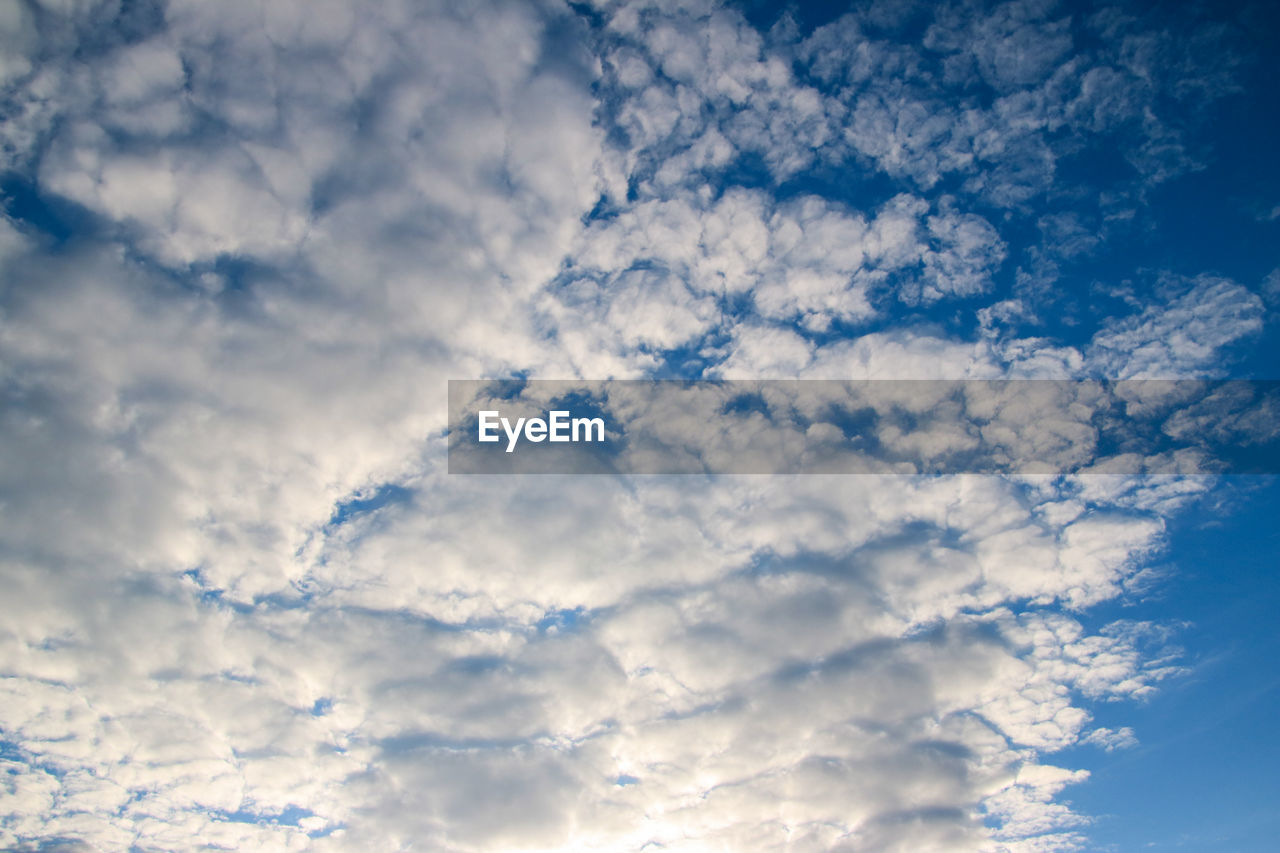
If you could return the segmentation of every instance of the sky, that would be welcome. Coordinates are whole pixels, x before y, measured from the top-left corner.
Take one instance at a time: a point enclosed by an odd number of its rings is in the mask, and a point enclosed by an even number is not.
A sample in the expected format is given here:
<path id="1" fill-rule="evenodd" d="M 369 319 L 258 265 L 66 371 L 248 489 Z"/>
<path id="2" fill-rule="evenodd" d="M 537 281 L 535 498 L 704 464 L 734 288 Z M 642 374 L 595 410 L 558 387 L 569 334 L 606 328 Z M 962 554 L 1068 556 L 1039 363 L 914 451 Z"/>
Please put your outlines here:
<path id="1" fill-rule="evenodd" d="M 1275 476 L 1090 475 L 471 476 L 447 473 L 448 379 L 1273 379 L 1280 352 L 1280 186 L 1274 4 L 1263 2 L 688 2 L 9 0 L 0 12 L 0 848 L 20 851 L 996 851 L 1269 850 L 1277 834 L 1277 510 Z"/>

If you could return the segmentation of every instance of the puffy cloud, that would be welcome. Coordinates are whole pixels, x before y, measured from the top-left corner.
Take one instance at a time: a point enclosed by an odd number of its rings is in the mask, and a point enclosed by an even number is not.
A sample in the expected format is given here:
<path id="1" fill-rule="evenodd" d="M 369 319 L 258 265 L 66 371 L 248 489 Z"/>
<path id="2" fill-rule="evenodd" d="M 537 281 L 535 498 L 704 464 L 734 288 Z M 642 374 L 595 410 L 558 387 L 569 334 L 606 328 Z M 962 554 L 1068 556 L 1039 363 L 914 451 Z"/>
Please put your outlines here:
<path id="1" fill-rule="evenodd" d="M 1095 745 L 1109 752 L 1119 749 L 1126 749 L 1135 746 L 1138 742 L 1131 728 L 1125 727 L 1115 730 L 1104 727 L 1100 727 L 1089 733 L 1081 742 Z"/>
<path id="2" fill-rule="evenodd" d="M 1198 278 L 1100 329 L 1089 348 L 993 334 L 970 339 L 897 313 L 991 293 L 1021 219 L 1069 153 L 1126 123 L 1146 134 L 1135 150 L 1147 176 L 1171 174 L 1179 139 L 1153 109 L 1164 91 L 1226 91 L 1192 63 L 1167 80 L 1135 20 L 1093 20 L 1121 45 L 1118 56 L 1085 56 L 1051 6 L 1004 4 L 971 34 L 951 13 L 874 5 L 801 38 L 760 35 L 739 13 L 705 4 L 603 4 L 593 15 L 552 4 L 230 4 L 10 4 L 0 15 L 7 215 L 0 223 L 0 394 L 4 700 L 0 702 L 0 843 L 10 847 L 183 849 L 199 842 L 238 849 L 638 849 L 1062 849 L 1079 842 L 1082 820 L 1056 798 L 1088 774 L 1047 764 L 1044 755 L 1074 742 L 1120 745 L 1128 734 L 1090 727 L 1090 702 L 1147 695 L 1172 668 L 1156 627 L 1123 624 L 1087 632 L 1074 612 L 1134 588 L 1171 515 L 1208 486 L 1176 479 L 807 478 L 461 478 L 444 474 L 444 379 L 468 375 L 637 376 L 666 370 L 728 377 L 903 378 L 1198 372 L 1261 320 L 1258 298 L 1225 279 Z M 1058 259 L 1101 250 L 1058 207 L 1030 214 Z M 927 15 L 928 44 L 900 37 L 898 15 Z"/>

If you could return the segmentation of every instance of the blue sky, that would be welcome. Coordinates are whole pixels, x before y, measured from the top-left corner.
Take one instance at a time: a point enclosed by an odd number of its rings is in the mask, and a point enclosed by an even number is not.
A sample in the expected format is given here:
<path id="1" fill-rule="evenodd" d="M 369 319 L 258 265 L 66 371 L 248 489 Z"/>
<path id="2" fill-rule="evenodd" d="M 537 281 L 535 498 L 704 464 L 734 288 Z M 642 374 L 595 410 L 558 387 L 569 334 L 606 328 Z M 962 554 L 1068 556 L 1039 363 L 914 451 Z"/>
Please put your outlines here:
<path id="1" fill-rule="evenodd" d="M 1275 514 L 1280 502 L 1273 479 L 1092 475 L 1017 480 L 995 477 L 465 477 L 446 473 L 447 379 L 639 379 L 1277 378 L 1280 218 L 1274 43 L 1280 23 L 1271 3 L 869 2 L 782 5 L 681 0 L 495 3 L 24 0 L 0 11 L 0 631 L 0 847 L 22 850 L 842 850 L 875 851 L 1265 850 L 1275 836 Z"/>
<path id="2" fill-rule="evenodd" d="M 1268 521 L 1274 515 L 1277 497 L 1273 478 L 1233 478 L 1227 511 L 1200 511 L 1183 520 L 1169 545 L 1172 577 L 1152 595 L 1126 609 L 1180 626 L 1178 641 L 1187 655 L 1188 672 L 1133 718 L 1143 733 L 1140 745 L 1090 765 L 1095 770 L 1090 782 L 1072 795 L 1077 805 L 1101 817 L 1091 835 L 1116 849 L 1266 850 L 1277 829 L 1273 803 L 1277 784 L 1268 770 L 1280 746 L 1266 731 L 1280 688 L 1270 663 L 1276 654 L 1277 633 L 1267 626 L 1278 592 L 1273 570 L 1277 536 Z M 1123 716 L 1121 709 L 1109 709 L 1108 716 Z"/>

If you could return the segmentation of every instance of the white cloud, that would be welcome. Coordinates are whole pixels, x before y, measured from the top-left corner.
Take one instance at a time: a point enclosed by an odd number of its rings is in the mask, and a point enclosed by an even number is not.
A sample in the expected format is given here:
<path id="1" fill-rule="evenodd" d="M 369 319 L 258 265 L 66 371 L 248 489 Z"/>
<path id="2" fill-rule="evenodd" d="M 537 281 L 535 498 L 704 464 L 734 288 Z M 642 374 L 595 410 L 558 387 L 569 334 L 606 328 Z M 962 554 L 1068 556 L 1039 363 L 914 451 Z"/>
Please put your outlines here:
<path id="1" fill-rule="evenodd" d="M 1113 730 L 1106 727 L 1100 727 L 1090 732 L 1081 742 L 1095 745 L 1109 752 L 1119 749 L 1126 749 L 1135 746 L 1138 742 L 1132 729 L 1128 727 Z"/>
<path id="2" fill-rule="evenodd" d="M 664 367 L 665 350 L 688 348 L 719 377 L 904 378 L 1200 372 L 1261 319 L 1258 299 L 1229 281 L 1205 278 L 1102 329 L 1087 353 L 1019 337 L 958 339 L 935 327 L 893 328 L 892 310 L 988 294 L 1006 251 L 1006 224 L 989 209 L 1028 204 L 1056 172 L 1056 131 L 1098 132 L 1138 116 L 1155 95 L 1130 84 L 1126 100 L 1105 91 L 1146 72 L 1137 42 L 1123 71 L 1064 60 L 1067 31 L 1049 8 L 1006 5 L 969 42 L 948 36 L 999 97 L 950 96 L 928 49 L 865 36 L 895 23 L 875 11 L 837 21 L 795 46 L 765 40 L 736 11 L 606 4 L 602 32 L 555 5 L 387 6 L 177 2 L 147 26 L 126 27 L 114 3 L 4 12 L 5 162 L 49 200 L 73 209 L 80 233 L 55 247 L 19 209 L 0 224 L 3 559 L 0 844 L 59 838 L 103 848 L 185 849 L 193 841 L 239 849 L 636 849 L 1032 849 L 1077 844 L 1082 820 L 1055 798 L 1086 773 L 1047 765 L 1042 754 L 1077 742 L 1122 745 L 1127 731 L 1090 728 L 1090 701 L 1147 696 L 1172 665 L 1148 650 L 1155 629 L 1123 625 L 1091 634 L 1066 614 L 1122 593 L 1163 539 L 1164 519 L 1207 486 L 1095 476 L 1042 483 L 973 478 L 460 478 L 443 473 L 444 380 L 464 375 L 635 376 Z M 773 191 L 809 167 L 876 170 L 892 188 L 870 195 Z M 1094 251 L 1083 226 L 1060 216 L 1037 219 L 1062 257 Z M 717 184 L 743 155 L 759 156 L 766 174 L 744 188 Z M 1050 446 L 1064 436 L 1023 416 L 1017 438 Z M 830 341 L 839 323 L 867 333 Z"/>
<path id="3" fill-rule="evenodd" d="M 1204 275 L 1192 280 L 1167 279 L 1162 287 L 1166 302 L 1148 305 L 1137 315 L 1108 321 L 1094 338 L 1089 354 L 1092 367 L 1110 377 L 1125 379 L 1152 379 L 1215 375 L 1222 370 L 1221 352 L 1234 343 L 1261 330 L 1263 307 L 1259 297 L 1240 285 L 1227 279 Z"/>

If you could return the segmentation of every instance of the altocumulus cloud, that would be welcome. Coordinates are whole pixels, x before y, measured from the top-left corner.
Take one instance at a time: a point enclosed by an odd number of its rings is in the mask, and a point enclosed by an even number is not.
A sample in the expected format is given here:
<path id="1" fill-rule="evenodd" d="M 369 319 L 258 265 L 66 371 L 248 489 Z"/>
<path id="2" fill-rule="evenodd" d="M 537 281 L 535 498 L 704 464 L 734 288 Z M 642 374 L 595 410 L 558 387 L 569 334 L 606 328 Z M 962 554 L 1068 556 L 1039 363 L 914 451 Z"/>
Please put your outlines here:
<path id="1" fill-rule="evenodd" d="M 1089 773 L 1053 763 L 1072 744 L 1124 749 L 1136 733 L 1094 724 L 1093 702 L 1146 698 L 1179 669 L 1165 627 L 1135 620 L 1086 629 L 1085 609 L 1139 589 L 1172 519 L 1212 484 L 1171 478 L 463 478 L 444 473 L 445 379 L 465 376 L 891 378 L 1204 376 L 1263 326 L 1264 300 L 1241 283 L 1197 269 L 1144 272 L 1107 296 L 1120 308 L 1102 317 L 1065 295 L 1066 270 L 1154 221 L 1149 194 L 1200 166 L 1194 111 L 1236 90 L 1230 31 L 1154 21 L 1125 9 L 1022 0 L 1000 4 L 863 3 L 816 29 L 785 14 L 763 24 L 714 3 L 85 2 L 10 3 L 0 15 L 5 217 L 0 223 L 0 509 L 0 764 L 0 844 L 42 850 L 1071 850 L 1087 845 L 1088 821 L 1059 796 Z M 1091 151 L 1116 168 L 1080 170 Z M 1045 324 L 1068 313 L 1070 335 Z"/>

